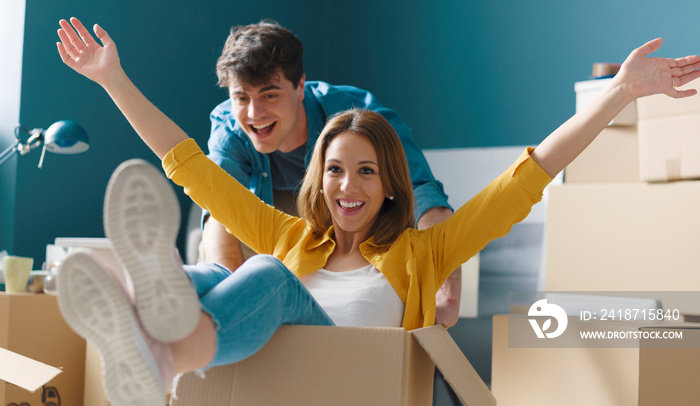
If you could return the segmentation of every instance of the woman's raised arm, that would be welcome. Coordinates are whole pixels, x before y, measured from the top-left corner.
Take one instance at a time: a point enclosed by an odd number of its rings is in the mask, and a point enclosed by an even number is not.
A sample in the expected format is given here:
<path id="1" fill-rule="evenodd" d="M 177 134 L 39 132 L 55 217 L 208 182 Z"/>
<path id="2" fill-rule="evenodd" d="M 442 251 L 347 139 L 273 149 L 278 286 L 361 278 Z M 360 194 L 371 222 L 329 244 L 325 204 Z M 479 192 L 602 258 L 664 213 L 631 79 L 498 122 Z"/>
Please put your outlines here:
<path id="1" fill-rule="evenodd" d="M 77 18 L 71 18 L 70 23 L 65 20 L 59 22 L 61 28 L 57 31 L 61 42 L 57 43 L 58 51 L 63 62 L 75 71 L 99 84 L 104 88 L 137 133 L 154 153 L 161 159 L 176 145 L 189 137 L 177 125 L 153 105 L 136 87 L 127 76 L 121 67 L 116 46 L 105 30 L 96 24 L 93 29 L 95 34 L 102 44 L 100 45 Z"/>
<path id="2" fill-rule="evenodd" d="M 585 149 L 614 117 L 628 104 L 637 98 L 654 94 L 663 93 L 675 98 L 693 96 L 697 92 L 693 89 L 681 91 L 676 88 L 700 77 L 700 58 L 696 55 L 675 59 L 647 57 L 662 45 L 662 38 L 657 38 L 634 50 L 623 63 L 619 72 L 591 103 L 548 136 L 532 153 L 532 158 L 552 177 L 559 173 Z"/>

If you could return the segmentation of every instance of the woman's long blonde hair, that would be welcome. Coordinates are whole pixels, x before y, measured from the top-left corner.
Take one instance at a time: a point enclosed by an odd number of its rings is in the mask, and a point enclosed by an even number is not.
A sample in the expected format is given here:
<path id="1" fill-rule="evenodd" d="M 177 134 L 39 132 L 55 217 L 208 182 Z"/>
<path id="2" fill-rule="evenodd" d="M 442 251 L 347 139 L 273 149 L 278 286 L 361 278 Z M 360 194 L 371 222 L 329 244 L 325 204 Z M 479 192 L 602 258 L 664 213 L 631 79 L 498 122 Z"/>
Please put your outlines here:
<path id="1" fill-rule="evenodd" d="M 402 145 L 394 129 L 382 115 L 369 110 L 351 109 L 330 117 L 317 141 L 303 181 L 297 203 L 298 212 L 311 226 L 315 234 L 319 235 L 325 232 L 332 224 L 330 212 L 321 193 L 323 181 L 326 151 L 332 140 L 341 133 L 349 132 L 364 136 L 373 144 L 377 154 L 380 179 L 388 195 L 393 196 L 393 200 L 385 199 L 376 221 L 371 230 L 370 235 L 374 236 L 375 243 L 379 245 L 391 244 L 407 228 L 414 227 L 414 196 L 406 159 Z"/>

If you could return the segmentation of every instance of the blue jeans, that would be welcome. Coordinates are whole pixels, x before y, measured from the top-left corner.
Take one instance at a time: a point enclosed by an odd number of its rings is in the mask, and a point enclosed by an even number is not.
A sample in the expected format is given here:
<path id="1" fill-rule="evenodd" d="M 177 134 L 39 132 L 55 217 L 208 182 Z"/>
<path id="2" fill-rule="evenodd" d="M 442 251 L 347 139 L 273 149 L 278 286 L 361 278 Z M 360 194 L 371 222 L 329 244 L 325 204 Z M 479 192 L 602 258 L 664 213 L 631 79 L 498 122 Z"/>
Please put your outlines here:
<path id="1" fill-rule="evenodd" d="M 204 263 L 184 267 L 198 294 L 203 310 L 212 317 L 217 329 L 217 347 L 213 362 L 206 368 L 238 362 L 252 355 L 265 345 L 282 324 L 311 325 L 333 325 L 332 321 L 313 298 L 299 280 L 278 258 L 268 255 L 256 255 L 247 261 L 233 273 L 218 264 Z"/>

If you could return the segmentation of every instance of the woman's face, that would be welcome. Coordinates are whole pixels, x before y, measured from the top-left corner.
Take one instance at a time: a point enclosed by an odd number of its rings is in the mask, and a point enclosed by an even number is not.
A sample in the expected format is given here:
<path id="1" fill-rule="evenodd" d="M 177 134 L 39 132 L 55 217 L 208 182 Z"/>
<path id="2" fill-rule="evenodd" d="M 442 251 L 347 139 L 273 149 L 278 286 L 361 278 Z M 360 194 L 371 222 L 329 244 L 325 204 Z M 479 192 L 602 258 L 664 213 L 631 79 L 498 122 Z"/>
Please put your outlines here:
<path id="1" fill-rule="evenodd" d="M 323 189 L 325 202 L 330 211 L 332 219 L 336 232 L 341 231 L 349 233 L 360 233 L 363 240 L 369 237 L 369 232 L 375 222 L 386 195 L 379 173 L 379 165 L 376 151 L 370 141 L 361 135 L 350 132 L 345 132 L 336 136 L 326 148 L 323 177 Z"/>

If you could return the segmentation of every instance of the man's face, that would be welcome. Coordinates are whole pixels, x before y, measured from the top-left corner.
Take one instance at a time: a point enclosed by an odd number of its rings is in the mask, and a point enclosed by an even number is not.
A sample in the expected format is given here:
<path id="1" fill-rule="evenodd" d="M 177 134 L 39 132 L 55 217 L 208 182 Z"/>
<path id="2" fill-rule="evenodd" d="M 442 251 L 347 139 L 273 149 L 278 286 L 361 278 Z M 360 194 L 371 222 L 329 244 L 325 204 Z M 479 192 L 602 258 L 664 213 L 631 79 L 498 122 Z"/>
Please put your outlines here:
<path id="1" fill-rule="evenodd" d="M 229 94 L 235 119 L 251 140 L 256 150 L 262 153 L 270 153 L 278 150 L 282 152 L 289 152 L 303 145 L 307 139 L 307 135 L 305 111 L 303 107 L 304 89 L 304 76 L 296 88 L 284 75 L 280 70 L 268 83 L 258 86 L 253 86 L 240 82 L 234 78 L 229 85 Z"/>

